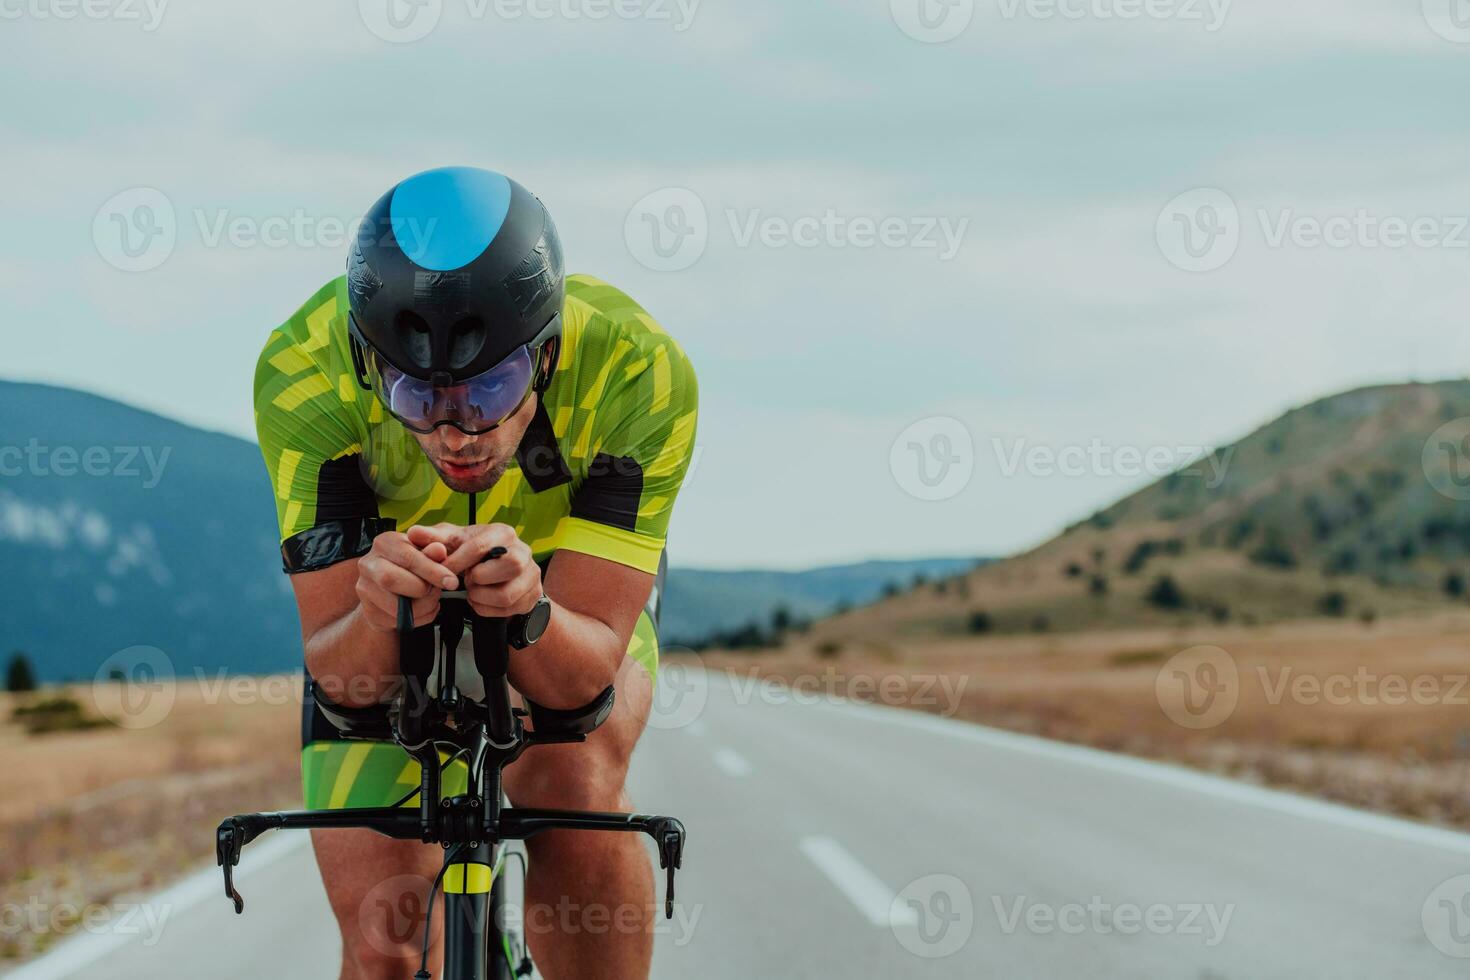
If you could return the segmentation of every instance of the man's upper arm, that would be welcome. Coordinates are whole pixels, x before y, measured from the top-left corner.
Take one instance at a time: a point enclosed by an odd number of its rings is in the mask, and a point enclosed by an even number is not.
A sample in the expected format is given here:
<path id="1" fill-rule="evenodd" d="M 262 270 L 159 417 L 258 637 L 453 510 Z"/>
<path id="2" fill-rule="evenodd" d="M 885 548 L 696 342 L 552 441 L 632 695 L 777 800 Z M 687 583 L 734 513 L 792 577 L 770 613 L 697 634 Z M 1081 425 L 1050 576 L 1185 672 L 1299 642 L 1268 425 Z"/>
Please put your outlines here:
<path id="1" fill-rule="evenodd" d="M 364 554 L 380 527 L 376 497 L 363 476 L 360 465 L 362 448 L 329 360 L 324 365 L 320 351 L 314 357 L 303 350 L 304 323 L 317 315 L 310 303 L 293 320 L 271 334 L 260 357 L 255 378 L 255 416 L 258 438 L 276 505 L 285 570 L 292 573 L 312 571 Z"/>

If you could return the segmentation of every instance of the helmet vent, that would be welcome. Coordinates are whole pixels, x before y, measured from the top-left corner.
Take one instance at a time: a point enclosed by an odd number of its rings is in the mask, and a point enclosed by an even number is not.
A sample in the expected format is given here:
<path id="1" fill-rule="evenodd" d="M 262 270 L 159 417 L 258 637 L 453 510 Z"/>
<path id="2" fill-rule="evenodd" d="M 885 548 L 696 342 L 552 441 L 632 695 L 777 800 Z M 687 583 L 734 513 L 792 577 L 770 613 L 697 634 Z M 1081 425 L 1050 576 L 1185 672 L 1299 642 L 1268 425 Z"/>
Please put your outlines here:
<path id="1" fill-rule="evenodd" d="M 477 358 L 486 345 L 486 331 L 479 317 L 471 317 L 455 323 L 451 331 L 449 353 L 449 362 L 451 369 L 457 371 L 464 368 Z"/>
<path id="2" fill-rule="evenodd" d="M 432 338 L 428 323 L 420 315 L 408 310 L 401 310 L 395 318 L 394 326 L 402 349 L 416 368 L 428 370 L 433 364 Z"/>

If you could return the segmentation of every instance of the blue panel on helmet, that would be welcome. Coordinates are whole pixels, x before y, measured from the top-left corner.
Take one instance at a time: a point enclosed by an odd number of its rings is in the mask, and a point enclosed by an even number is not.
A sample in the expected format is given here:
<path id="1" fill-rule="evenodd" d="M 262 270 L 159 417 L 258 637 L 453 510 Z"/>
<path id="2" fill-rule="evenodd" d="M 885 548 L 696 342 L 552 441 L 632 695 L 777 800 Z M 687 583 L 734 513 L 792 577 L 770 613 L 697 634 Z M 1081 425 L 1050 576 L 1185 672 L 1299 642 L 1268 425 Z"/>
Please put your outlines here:
<path id="1" fill-rule="evenodd" d="M 497 235 L 508 213 L 511 197 L 511 182 L 501 174 L 470 167 L 449 167 L 427 171 L 404 180 L 394 190 L 389 209 L 392 227 L 400 248 L 411 261 L 425 269 L 443 271 L 461 268 L 476 259 Z"/>

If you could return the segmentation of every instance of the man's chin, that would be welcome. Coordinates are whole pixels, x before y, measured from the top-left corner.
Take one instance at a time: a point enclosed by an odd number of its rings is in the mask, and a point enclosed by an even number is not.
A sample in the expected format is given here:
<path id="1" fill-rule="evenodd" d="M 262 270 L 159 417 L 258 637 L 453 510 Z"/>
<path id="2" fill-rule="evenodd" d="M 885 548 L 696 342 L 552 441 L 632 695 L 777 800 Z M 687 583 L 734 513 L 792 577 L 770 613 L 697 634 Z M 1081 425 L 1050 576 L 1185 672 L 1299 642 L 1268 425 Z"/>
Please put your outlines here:
<path id="1" fill-rule="evenodd" d="M 510 461 L 503 462 L 484 468 L 463 468 L 436 461 L 434 465 L 443 483 L 452 490 L 459 493 L 476 494 L 482 493 L 492 488 L 506 472 Z"/>

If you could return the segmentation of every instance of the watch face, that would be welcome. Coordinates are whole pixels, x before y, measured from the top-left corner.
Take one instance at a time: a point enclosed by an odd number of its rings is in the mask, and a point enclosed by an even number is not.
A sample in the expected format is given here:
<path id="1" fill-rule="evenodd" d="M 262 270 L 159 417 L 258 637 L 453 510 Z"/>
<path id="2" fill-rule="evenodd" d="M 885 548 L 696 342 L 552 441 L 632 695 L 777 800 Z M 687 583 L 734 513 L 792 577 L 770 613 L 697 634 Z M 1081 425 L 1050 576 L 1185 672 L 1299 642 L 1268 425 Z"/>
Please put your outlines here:
<path id="1" fill-rule="evenodd" d="M 551 616 L 551 603 L 549 599 L 543 596 L 527 615 L 525 630 L 525 640 L 528 645 L 537 642 L 546 630 Z"/>

